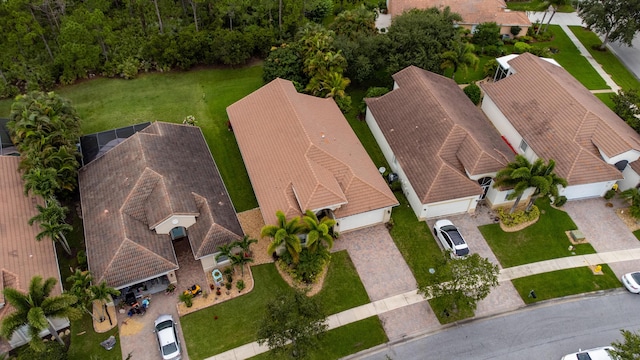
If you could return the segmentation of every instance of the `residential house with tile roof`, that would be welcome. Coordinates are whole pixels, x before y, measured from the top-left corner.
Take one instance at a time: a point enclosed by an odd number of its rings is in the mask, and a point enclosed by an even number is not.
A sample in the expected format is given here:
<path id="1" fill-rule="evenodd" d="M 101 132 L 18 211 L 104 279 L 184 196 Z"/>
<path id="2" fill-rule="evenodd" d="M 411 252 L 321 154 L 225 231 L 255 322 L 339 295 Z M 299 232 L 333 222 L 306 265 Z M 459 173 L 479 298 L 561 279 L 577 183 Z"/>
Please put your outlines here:
<path id="1" fill-rule="evenodd" d="M 479 201 L 486 199 L 495 201 L 499 192 L 491 186 L 493 177 L 513 159 L 514 154 L 485 116 L 469 99 L 453 80 L 411 65 L 393 75 L 394 89 L 381 97 L 366 99 L 367 108 L 366 120 L 392 170 L 398 174 L 403 191 L 418 219 L 427 219 L 462 213 L 473 213 Z"/>
<path id="2" fill-rule="evenodd" d="M 568 181 L 568 186 L 560 192 L 570 200 L 602 196 L 617 183 L 622 190 L 635 187 L 640 183 L 640 136 L 602 102 L 559 65 L 544 60 L 529 53 L 508 60 L 509 69 L 505 72 L 507 76 L 495 82 L 485 83 L 480 85 L 485 93 L 481 108 L 505 139 L 520 153 L 532 161 L 538 158 L 556 160 L 555 173 Z"/>
<path id="3" fill-rule="evenodd" d="M 494 22 L 500 26 L 500 33 L 512 37 L 511 30 L 512 26 L 520 27 L 520 33 L 516 36 L 525 36 L 531 23 L 525 12 L 519 11 L 509 11 L 504 0 L 387 0 L 388 12 L 393 17 L 400 15 L 404 12 L 413 9 L 426 9 L 435 7 L 442 11 L 448 6 L 452 12 L 459 14 L 463 20 L 457 24 L 473 32 L 476 26 L 483 23 Z"/>
<path id="4" fill-rule="evenodd" d="M 43 199 L 37 197 L 24 195 L 24 183 L 18 170 L 20 159 L 16 156 L 0 156 L 0 250 L 0 305 L 0 321 L 14 310 L 5 300 L 3 290 L 7 288 L 13 288 L 27 293 L 31 279 L 35 276 L 40 276 L 44 279 L 54 277 L 58 282 L 52 291 L 52 295 L 58 295 L 62 293 L 62 282 L 53 241 L 47 238 L 36 242 L 36 237 L 40 230 L 39 224 L 28 225 L 28 220 L 39 213 L 35 205 L 44 205 Z M 17 331 L 11 339 L 0 341 L 0 354 L 4 351 L 27 343 L 30 338 L 26 327 Z M 69 326 L 68 319 L 50 319 L 55 329 L 61 329 Z M 49 334 L 47 329 L 41 336 Z"/>
<path id="5" fill-rule="evenodd" d="M 187 234 L 193 257 L 200 262 L 204 271 L 209 271 L 216 266 L 215 256 L 219 246 L 238 240 L 244 236 L 234 208 L 200 128 L 192 126 L 160 122 L 156 122 L 120 142 L 101 156 L 82 167 L 79 172 L 79 185 L 89 268 L 96 282 L 106 281 L 109 286 L 120 289 L 152 279 L 168 276 L 170 280 L 175 279 L 174 272 L 179 266 L 172 240 Z"/>
<path id="6" fill-rule="evenodd" d="M 334 218 L 337 222 L 334 230 L 343 232 L 389 221 L 392 207 L 398 205 L 397 200 L 333 100 L 315 97 L 298 93 L 291 81 L 276 79 L 228 107 L 227 112 L 264 219 L 266 224 L 276 224 L 276 211 L 282 210 L 288 219 L 300 215 L 307 210 Z"/>

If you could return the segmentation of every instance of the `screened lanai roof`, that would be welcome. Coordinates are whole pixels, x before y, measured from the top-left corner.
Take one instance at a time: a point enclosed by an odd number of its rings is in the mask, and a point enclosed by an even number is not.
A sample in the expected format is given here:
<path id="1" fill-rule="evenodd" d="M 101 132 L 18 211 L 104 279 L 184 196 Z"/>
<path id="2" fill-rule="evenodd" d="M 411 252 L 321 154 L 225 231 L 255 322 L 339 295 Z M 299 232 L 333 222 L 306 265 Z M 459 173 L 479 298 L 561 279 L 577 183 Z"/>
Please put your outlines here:
<path id="1" fill-rule="evenodd" d="M 105 131 L 83 136 L 80 139 L 80 151 L 82 154 L 82 167 L 105 153 L 127 138 L 149 126 L 151 122 L 146 122 L 130 126 Z"/>

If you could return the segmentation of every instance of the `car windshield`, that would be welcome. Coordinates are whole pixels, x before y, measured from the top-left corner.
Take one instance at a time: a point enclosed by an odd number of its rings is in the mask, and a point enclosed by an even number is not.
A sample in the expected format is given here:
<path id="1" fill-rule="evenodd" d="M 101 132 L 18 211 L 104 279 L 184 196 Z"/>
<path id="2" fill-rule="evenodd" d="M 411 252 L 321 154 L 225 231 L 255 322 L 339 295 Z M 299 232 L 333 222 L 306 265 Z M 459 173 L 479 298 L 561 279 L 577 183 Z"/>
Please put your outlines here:
<path id="1" fill-rule="evenodd" d="M 585 352 L 586 353 L 578 353 L 577 355 L 577 359 L 580 360 L 591 360 L 591 358 L 589 354 Z"/>
<path id="2" fill-rule="evenodd" d="M 636 283 L 640 284 L 640 272 L 635 272 L 631 274 L 631 276 Z"/>
<path id="3" fill-rule="evenodd" d="M 468 247 L 464 247 L 466 248 L 457 249 L 455 250 L 455 254 L 458 256 L 465 256 L 469 254 L 469 250 Z"/>
<path id="4" fill-rule="evenodd" d="M 177 343 L 173 342 L 172 343 L 162 346 L 162 349 L 163 355 L 169 355 L 175 353 L 177 350 Z"/>
<path id="5" fill-rule="evenodd" d="M 160 331 L 167 328 L 171 328 L 173 325 L 171 320 L 166 320 L 156 325 L 156 331 Z"/>

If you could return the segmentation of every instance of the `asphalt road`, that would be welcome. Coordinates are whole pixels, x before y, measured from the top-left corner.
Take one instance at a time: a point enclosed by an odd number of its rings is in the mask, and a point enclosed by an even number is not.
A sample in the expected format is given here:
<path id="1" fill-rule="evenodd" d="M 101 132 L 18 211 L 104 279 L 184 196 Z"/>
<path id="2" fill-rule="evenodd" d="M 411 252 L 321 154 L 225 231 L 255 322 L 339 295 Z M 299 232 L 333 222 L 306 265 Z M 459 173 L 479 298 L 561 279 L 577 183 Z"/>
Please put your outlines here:
<path id="1" fill-rule="evenodd" d="M 523 359 L 559 359 L 564 355 L 584 349 L 608 345 L 613 341 L 622 339 L 620 329 L 638 331 L 640 327 L 640 297 L 620 289 L 606 294 L 544 303 L 528 307 L 523 310 L 495 317 L 478 320 L 455 326 L 442 331 L 391 346 L 386 346 L 375 353 L 361 354 L 352 358 L 373 360 L 450 359 L 498 359 L 502 360 Z"/>

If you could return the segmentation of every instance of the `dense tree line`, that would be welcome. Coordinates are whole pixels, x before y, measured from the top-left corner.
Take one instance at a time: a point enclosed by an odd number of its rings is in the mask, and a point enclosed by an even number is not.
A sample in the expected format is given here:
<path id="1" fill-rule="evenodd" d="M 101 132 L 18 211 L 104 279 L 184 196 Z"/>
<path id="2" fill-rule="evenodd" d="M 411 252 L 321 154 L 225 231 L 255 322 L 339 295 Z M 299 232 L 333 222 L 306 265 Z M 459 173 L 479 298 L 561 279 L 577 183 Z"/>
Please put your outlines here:
<path id="1" fill-rule="evenodd" d="M 332 0 L 297 1 L 293 0 L 224 0 L 220 1 L 206 0 L 117 0 L 113 1 L 103 0 L 74 1 L 64 0 L 13 0 L 0 2 L 0 72 L 0 96 L 6 97 L 32 90 L 49 90 L 57 83 L 68 83 L 95 75 L 134 77 L 141 71 L 163 71 L 173 69 L 187 69 L 198 64 L 212 65 L 216 64 L 237 65 L 246 63 L 252 56 L 265 56 L 277 39 L 285 39 L 294 34 L 306 18 L 322 19 L 333 10 Z"/>

